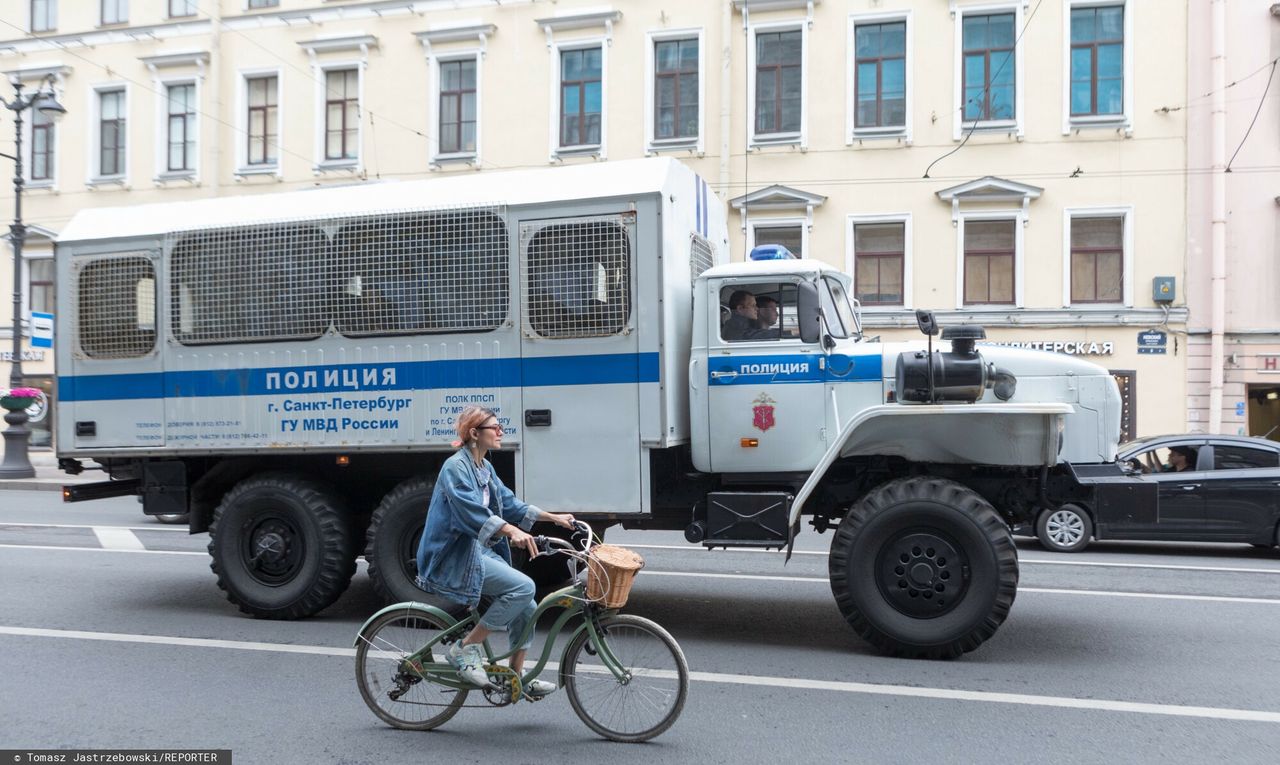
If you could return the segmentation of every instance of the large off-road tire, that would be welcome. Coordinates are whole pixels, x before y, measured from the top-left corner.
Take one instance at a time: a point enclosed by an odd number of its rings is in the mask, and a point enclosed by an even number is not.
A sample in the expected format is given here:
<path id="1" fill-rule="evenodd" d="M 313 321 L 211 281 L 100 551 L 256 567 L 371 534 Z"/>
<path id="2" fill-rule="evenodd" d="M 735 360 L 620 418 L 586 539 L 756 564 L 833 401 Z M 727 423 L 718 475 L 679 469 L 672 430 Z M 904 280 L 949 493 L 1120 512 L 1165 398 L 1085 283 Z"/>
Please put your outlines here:
<path id="1" fill-rule="evenodd" d="M 261 618 L 294 619 L 309 616 L 332 604 L 346 590 L 354 573 L 356 550 L 345 506 L 340 497 L 322 485 L 305 478 L 285 473 L 264 473 L 243 479 L 225 495 L 214 513 L 208 548 L 219 587 L 242 612 Z"/>
<path id="2" fill-rule="evenodd" d="M 829 574 L 833 594 L 841 613 L 858 634 L 885 654 L 914 658 L 953 658 L 975 649 L 994 634 L 1007 615 L 1015 597 L 1018 578 L 1017 553 L 1007 526 L 988 502 L 972 490 L 954 481 L 927 477 L 896 479 L 872 490 L 850 510 L 837 529 L 829 557 Z"/>
<path id="3" fill-rule="evenodd" d="M 414 583 L 417 573 L 416 557 L 435 481 L 427 477 L 415 477 L 403 481 L 384 497 L 373 513 L 366 537 L 365 557 L 368 563 L 368 572 L 376 592 L 385 604 L 409 601 L 435 602 Z"/>
<path id="4" fill-rule="evenodd" d="M 1093 522 L 1087 511 L 1075 504 L 1065 504 L 1057 508 L 1049 508 L 1041 512 L 1036 521 L 1036 534 L 1042 546 L 1051 551 L 1068 553 L 1083 550 L 1090 542 L 1093 536 Z"/>

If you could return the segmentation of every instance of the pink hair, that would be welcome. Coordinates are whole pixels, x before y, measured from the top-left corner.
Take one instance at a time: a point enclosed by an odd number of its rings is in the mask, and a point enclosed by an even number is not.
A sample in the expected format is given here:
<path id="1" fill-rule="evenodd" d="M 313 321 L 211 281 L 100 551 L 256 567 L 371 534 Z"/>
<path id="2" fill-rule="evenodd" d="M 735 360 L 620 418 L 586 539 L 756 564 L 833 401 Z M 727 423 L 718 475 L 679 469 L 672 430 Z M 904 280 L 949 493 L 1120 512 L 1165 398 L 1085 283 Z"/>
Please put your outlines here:
<path id="1" fill-rule="evenodd" d="M 456 430 L 460 440 L 453 445 L 460 446 L 470 441 L 470 431 L 483 425 L 486 420 L 497 415 L 492 410 L 477 406 L 467 406 L 459 416 L 456 422 Z"/>

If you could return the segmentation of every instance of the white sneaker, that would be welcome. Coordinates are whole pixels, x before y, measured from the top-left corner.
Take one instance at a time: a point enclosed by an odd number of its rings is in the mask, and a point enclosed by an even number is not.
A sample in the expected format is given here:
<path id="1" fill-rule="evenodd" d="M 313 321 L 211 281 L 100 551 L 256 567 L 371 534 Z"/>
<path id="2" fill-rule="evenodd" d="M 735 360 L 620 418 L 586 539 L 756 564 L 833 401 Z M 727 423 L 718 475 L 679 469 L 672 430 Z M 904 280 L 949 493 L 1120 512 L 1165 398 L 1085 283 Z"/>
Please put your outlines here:
<path id="1" fill-rule="evenodd" d="M 524 694 L 535 699 L 544 697 L 556 691 L 558 687 L 553 683 L 538 679 L 534 679 L 524 684 L 522 690 Z"/>
<path id="2" fill-rule="evenodd" d="M 485 688 L 489 686 L 489 678 L 483 667 L 484 657 L 482 648 L 480 644 L 467 644 L 457 641 L 448 650 L 445 655 L 448 663 L 456 669 L 460 677 L 465 681 L 478 688 Z"/>

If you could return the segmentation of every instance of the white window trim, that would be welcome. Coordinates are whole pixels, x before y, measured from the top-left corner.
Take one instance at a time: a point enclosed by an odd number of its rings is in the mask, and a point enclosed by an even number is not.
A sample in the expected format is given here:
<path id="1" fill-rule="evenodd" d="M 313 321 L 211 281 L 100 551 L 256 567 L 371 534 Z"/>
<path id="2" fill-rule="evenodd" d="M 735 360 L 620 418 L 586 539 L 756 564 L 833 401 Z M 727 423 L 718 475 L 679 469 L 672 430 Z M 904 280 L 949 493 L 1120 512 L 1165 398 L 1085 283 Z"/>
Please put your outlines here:
<path id="1" fill-rule="evenodd" d="M 1020 36 L 1023 25 L 1024 2 L 1019 2 L 957 7 L 954 16 L 953 129 L 953 140 L 959 141 L 972 127 L 974 132 L 1011 133 L 1020 138 L 1024 136 L 1025 100 L 1024 96 L 1025 78 L 1024 56 Z M 1014 53 L 1015 69 L 1015 118 L 1011 121 L 982 121 L 966 122 L 963 117 L 963 19 L 969 15 L 985 15 L 1000 12 L 1013 12 L 1015 16 L 1014 23 L 1015 45 Z"/>
<path id="2" fill-rule="evenodd" d="M 1068 0 L 1063 6 L 1063 51 L 1062 134 L 1067 135 L 1076 130 L 1096 128 L 1113 129 L 1122 128 L 1127 136 L 1132 135 L 1134 107 L 1134 57 L 1133 8 L 1130 0 Z M 1070 55 L 1071 47 L 1070 22 L 1071 12 L 1074 8 L 1115 6 L 1120 5 L 1124 7 L 1123 104 L 1123 115 L 1084 116 L 1072 117 L 1070 99 Z"/>
<path id="3" fill-rule="evenodd" d="M 35 18 L 33 4 L 30 0 L 24 0 L 26 7 L 27 23 L 26 28 L 29 34 L 44 34 L 57 31 L 58 25 L 58 13 L 57 0 L 49 0 L 50 11 L 49 15 L 51 23 L 47 28 L 39 30 L 34 29 L 34 22 Z"/>
<path id="4" fill-rule="evenodd" d="M 31 319 L 30 314 L 31 310 L 31 261 L 38 260 L 51 261 L 54 257 L 51 244 L 48 249 L 44 247 L 39 247 L 29 250 L 24 246 L 22 255 L 21 276 L 21 312 L 25 322 L 22 333 L 26 337 L 30 337 L 31 331 Z M 55 299 L 56 297 L 56 280 L 55 282 Z M 12 337 L 11 333 L 7 336 Z M 12 253 L 12 244 L 10 248 Z"/>
<path id="5" fill-rule="evenodd" d="M 259 175 L 274 175 L 279 179 L 283 178 L 283 129 L 285 92 L 282 70 L 277 68 L 238 69 L 236 112 L 237 139 L 235 155 L 236 169 L 234 174 L 239 182 L 244 176 Z M 275 76 L 277 80 L 277 157 L 274 164 L 249 165 L 248 152 L 247 142 L 249 134 L 248 113 L 248 79 L 263 77 Z"/>
<path id="6" fill-rule="evenodd" d="M 86 183 L 90 187 L 117 183 L 125 188 L 130 188 L 130 169 L 134 159 L 134 145 L 130 137 L 133 127 L 131 84 L 127 80 L 93 84 L 88 91 L 88 107 L 85 113 L 89 115 L 90 133 L 89 139 L 86 143 L 87 148 L 86 167 L 90 170 Z M 106 175 L 101 173 L 100 160 L 101 156 L 100 99 L 101 94 L 112 91 L 124 91 L 125 133 L 125 159 L 123 173 Z"/>
<path id="7" fill-rule="evenodd" d="M 103 16 L 103 7 L 100 0 L 98 6 L 99 26 L 115 26 L 129 23 L 130 10 L 128 0 L 117 0 L 117 5 L 123 4 L 123 14 L 124 18 L 118 21 L 107 22 Z"/>
<path id="8" fill-rule="evenodd" d="M 200 108 L 202 92 L 202 77 L 187 75 L 153 79 L 153 89 L 158 95 L 156 99 L 156 120 L 157 130 L 154 150 L 155 170 L 153 180 L 157 185 L 176 180 L 184 180 L 196 183 L 200 178 L 202 147 L 200 124 L 203 112 Z M 168 90 L 170 86 L 194 85 L 194 94 L 196 107 L 194 117 L 194 167 L 189 170 L 180 170 L 172 171 L 168 169 Z"/>
<path id="9" fill-rule="evenodd" d="M 1090 308 L 1122 305 L 1127 308 L 1132 308 L 1134 304 L 1134 243 L 1133 206 L 1123 206 L 1097 207 L 1079 207 L 1063 208 L 1063 292 L 1062 303 L 1064 307 L 1072 307 L 1071 294 L 1071 226 L 1073 218 L 1100 217 L 1122 217 L 1122 227 L 1123 268 L 1122 303 L 1083 303 L 1077 305 Z"/>
<path id="10" fill-rule="evenodd" d="M 855 279 L 853 292 L 856 298 L 856 274 L 855 270 L 856 244 L 855 229 L 857 225 L 890 223 L 902 223 L 904 227 L 903 272 L 903 301 L 902 305 L 882 306 L 862 306 L 861 311 L 871 313 L 890 313 L 913 308 L 912 291 L 913 287 L 912 270 L 912 214 L 908 212 L 879 214 L 847 214 L 845 272 Z"/>
<path id="11" fill-rule="evenodd" d="M 914 82 L 913 17 L 910 9 L 903 11 L 876 13 L 850 13 L 847 33 L 846 146 L 865 140 L 888 139 L 902 140 L 907 146 L 913 143 L 913 110 Z M 905 22 L 905 70 L 906 100 L 904 125 L 899 127 L 856 128 L 856 37 L 855 30 L 857 25 L 892 22 L 900 20 Z"/>
<path id="12" fill-rule="evenodd" d="M 349 171 L 359 174 L 364 170 L 363 127 L 365 113 L 364 76 L 368 58 L 334 61 L 327 61 L 322 64 L 314 61 L 312 65 L 315 81 L 315 112 L 313 171 L 318 174 L 326 171 L 335 170 Z M 325 159 L 326 139 L 326 101 L 327 75 L 330 71 L 355 69 L 357 76 L 357 112 L 356 155 L 354 159 Z"/>
<path id="13" fill-rule="evenodd" d="M 807 18 L 755 24 L 748 23 L 747 77 L 748 83 L 747 141 L 749 149 L 773 145 L 797 145 L 804 151 L 808 146 L 808 56 L 810 24 Z M 755 129 L 756 123 L 756 59 L 757 35 L 762 32 L 769 32 L 799 30 L 801 34 L 801 111 L 800 128 L 799 132 L 757 134 Z"/>
<path id="14" fill-rule="evenodd" d="M 551 93 L 551 105 L 549 155 L 552 162 L 568 157 L 580 155 L 593 155 L 602 160 L 607 159 L 608 125 L 608 71 L 608 56 L 611 38 L 606 35 L 560 42 L 552 42 L 547 46 L 552 57 L 550 89 Z M 561 68 L 562 64 L 561 52 L 598 47 L 601 51 L 601 139 L 599 144 L 564 146 L 559 145 L 561 104 L 560 97 Z"/>
<path id="15" fill-rule="evenodd" d="M 263 7 L 250 7 L 250 0 L 241 0 L 241 10 L 246 12 L 267 11 L 274 9 L 278 11 L 281 3 L 277 0 L 274 5 Z"/>
<path id="16" fill-rule="evenodd" d="M 784 217 L 752 218 L 746 222 L 747 245 L 745 255 L 749 257 L 751 250 L 756 246 L 756 228 L 796 227 L 800 228 L 802 237 L 801 245 L 802 255 L 809 252 L 810 242 L 810 222 L 803 216 L 788 216 Z"/>
<path id="17" fill-rule="evenodd" d="M 482 152 L 483 116 L 482 112 L 483 96 L 483 72 L 484 48 L 473 47 L 465 49 L 454 50 L 441 54 L 435 54 L 428 50 L 427 55 L 429 66 L 429 84 L 428 91 L 431 95 L 427 106 L 428 142 L 429 154 L 432 166 L 437 167 L 448 162 L 467 162 L 477 167 L 481 162 Z M 441 92 L 440 63 L 473 60 L 475 64 L 476 90 L 476 146 L 474 151 L 440 153 L 439 126 L 440 96 Z"/>
<path id="18" fill-rule="evenodd" d="M 967 305 L 964 300 L 965 269 L 964 228 L 967 220 L 1013 220 L 1015 224 L 1014 298 L 1013 307 L 1024 308 L 1025 256 L 1025 242 L 1024 229 L 1029 219 L 1022 208 L 1008 208 L 1008 209 L 959 212 L 955 218 L 956 232 L 956 309 L 962 311 L 988 311 L 1007 304 L 992 304 L 988 303 Z"/>
<path id="19" fill-rule="evenodd" d="M 644 118 L 645 122 L 645 151 L 648 156 L 663 151 L 682 150 L 692 150 L 700 157 L 705 154 L 706 54 L 704 28 L 699 27 L 674 30 L 650 31 L 646 33 Z M 656 70 L 655 47 L 658 42 L 689 39 L 696 37 L 698 48 L 698 131 L 695 138 L 655 139 L 656 89 Z"/>

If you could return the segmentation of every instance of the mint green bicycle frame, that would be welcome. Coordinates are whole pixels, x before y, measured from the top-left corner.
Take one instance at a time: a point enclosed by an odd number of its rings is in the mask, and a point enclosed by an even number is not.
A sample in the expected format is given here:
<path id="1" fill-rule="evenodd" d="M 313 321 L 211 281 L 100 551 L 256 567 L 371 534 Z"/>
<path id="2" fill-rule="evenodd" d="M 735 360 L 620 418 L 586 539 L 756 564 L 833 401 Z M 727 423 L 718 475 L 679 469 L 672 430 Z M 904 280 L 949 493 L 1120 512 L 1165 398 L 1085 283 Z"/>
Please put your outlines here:
<path id="1" fill-rule="evenodd" d="M 556 620 L 544 643 L 537 663 L 520 678 L 520 687 L 539 676 L 549 660 L 555 640 L 573 617 L 583 615 L 583 621 L 571 633 L 566 649 L 583 630 L 587 632 L 589 641 L 604 665 L 620 683 L 628 682 L 629 676 L 602 637 L 599 627 L 599 620 L 615 613 L 617 609 L 604 609 L 586 601 L 583 585 L 573 585 L 546 595 L 538 605 L 524 632 L 512 644 L 520 646 L 528 639 L 540 617 L 552 608 L 563 608 L 564 612 Z M 429 653 L 446 638 L 461 639 L 472 625 L 478 622 L 480 616 L 474 609 L 465 619 L 457 620 L 441 609 L 430 605 L 410 601 L 387 606 L 370 617 L 360 629 L 354 645 L 358 646 L 372 623 L 385 614 L 396 611 L 418 611 L 434 616 L 447 626 L 435 638 L 403 659 L 402 669 L 427 681 L 462 691 L 480 690 L 459 678 L 455 669 L 445 661 L 422 662 L 421 657 Z M 494 664 L 513 655 L 515 650 L 495 656 L 487 640 L 482 644 L 487 664 Z"/>

